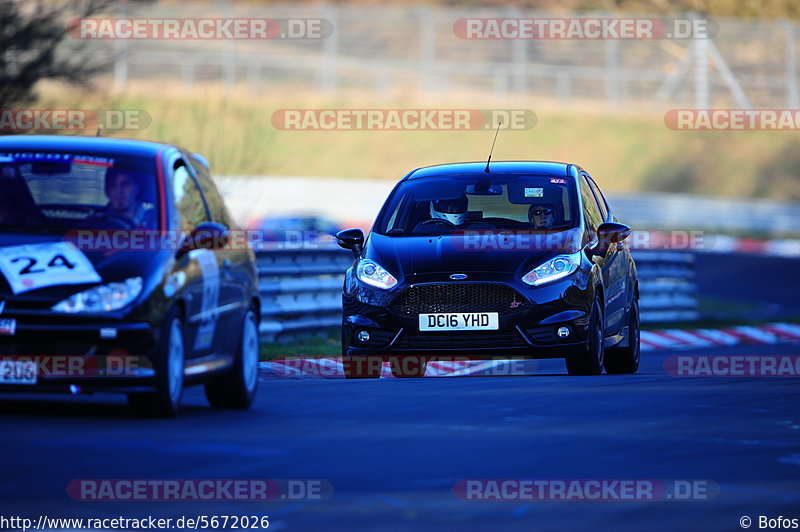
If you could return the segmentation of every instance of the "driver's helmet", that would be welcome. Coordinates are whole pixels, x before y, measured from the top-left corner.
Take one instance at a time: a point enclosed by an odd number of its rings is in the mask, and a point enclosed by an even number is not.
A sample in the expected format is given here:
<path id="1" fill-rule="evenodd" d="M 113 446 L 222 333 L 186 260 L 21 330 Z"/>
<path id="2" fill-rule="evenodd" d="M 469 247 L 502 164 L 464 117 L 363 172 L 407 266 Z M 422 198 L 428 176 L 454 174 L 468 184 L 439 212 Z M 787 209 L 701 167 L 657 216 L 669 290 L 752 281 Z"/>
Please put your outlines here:
<path id="1" fill-rule="evenodd" d="M 468 200 L 466 194 L 454 199 L 449 199 L 435 200 L 430 202 L 430 214 L 433 219 L 439 219 L 447 221 L 456 226 L 461 225 L 465 222 L 468 208 Z"/>

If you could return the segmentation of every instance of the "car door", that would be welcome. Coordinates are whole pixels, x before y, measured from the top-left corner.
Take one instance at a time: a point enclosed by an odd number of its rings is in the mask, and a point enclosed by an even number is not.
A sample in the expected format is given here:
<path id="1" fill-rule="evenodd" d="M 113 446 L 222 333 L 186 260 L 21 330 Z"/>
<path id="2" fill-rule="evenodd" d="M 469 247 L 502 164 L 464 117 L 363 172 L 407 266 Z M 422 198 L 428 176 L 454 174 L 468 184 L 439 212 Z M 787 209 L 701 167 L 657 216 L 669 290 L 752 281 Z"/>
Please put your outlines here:
<path id="1" fill-rule="evenodd" d="M 611 244 L 603 256 L 603 273 L 605 292 L 605 335 L 617 334 L 624 321 L 627 264 L 619 247 L 625 244 Z M 610 215 L 607 204 L 596 184 L 585 171 L 582 175 L 582 183 L 585 187 L 587 192 L 584 197 L 584 201 L 588 206 L 594 217 L 602 222 L 612 221 Z"/>
<path id="2" fill-rule="evenodd" d="M 249 259 L 246 243 L 240 234 L 236 232 L 237 227 L 226 207 L 222 198 L 207 169 L 193 160 L 189 159 L 207 205 L 212 221 L 219 223 L 234 232 L 229 246 L 213 250 L 219 267 L 219 301 L 217 326 L 222 332 L 218 346 L 219 352 L 231 354 L 238 346 L 239 336 L 237 331 L 240 331 L 251 277 L 247 267 Z"/>
<path id="3" fill-rule="evenodd" d="M 187 353 L 196 356 L 203 356 L 217 351 L 218 344 L 218 314 L 220 287 L 220 270 L 218 260 L 213 250 L 205 249 L 190 249 L 179 256 L 177 267 L 186 271 L 187 281 L 185 290 Z M 171 177 L 173 199 L 177 218 L 172 224 L 185 239 L 200 223 L 211 221 L 208 209 L 195 177 L 183 159 L 177 158 L 172 166 Z"/>

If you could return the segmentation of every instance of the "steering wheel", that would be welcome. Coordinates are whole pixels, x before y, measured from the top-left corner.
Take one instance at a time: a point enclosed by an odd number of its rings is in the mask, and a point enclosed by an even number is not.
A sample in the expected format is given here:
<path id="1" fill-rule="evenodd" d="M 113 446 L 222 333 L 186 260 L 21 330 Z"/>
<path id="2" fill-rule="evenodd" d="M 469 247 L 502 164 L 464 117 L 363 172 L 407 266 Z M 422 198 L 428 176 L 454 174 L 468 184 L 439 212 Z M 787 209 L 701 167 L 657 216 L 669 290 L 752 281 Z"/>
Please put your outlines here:
<path id="1" fill-rule="evenodd" d="M 85 219 L 82 225 L 94 228 L 111 229 L 134 229 L 136 226 L 136 222 L 130 217 L 121 213 L 109 211 L 101 211 L 94 213 Z M 100 225 L 101 221 L 104 225 Z"/>
<path id="2" fill-rule="evenodd" d="M 418 223 L 415 229 L 421 227 L 438 223 L 447 225 L 449 227 L 457 227 L 453 223 L 448 220 L 441 219 L 437 218 L 431 218 L 433 219 L 428 219 Z"/>

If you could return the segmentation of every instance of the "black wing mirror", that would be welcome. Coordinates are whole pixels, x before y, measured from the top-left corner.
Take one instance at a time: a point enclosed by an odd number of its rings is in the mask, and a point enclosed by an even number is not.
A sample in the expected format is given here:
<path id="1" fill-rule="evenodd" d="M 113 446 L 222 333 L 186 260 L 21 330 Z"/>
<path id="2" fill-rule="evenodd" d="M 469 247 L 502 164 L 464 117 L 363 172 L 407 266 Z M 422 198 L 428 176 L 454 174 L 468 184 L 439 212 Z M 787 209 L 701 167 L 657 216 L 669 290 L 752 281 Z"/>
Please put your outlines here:
<path id="1" fill-rule="evenodd" d="M 221 223 L 208 221 L 198 224 L 184 240 L 180 250 L 181 254 L 193 249 L 221 249 L 228 246 L 230 237 L 228 228 Z"/>
<path id="2" fill-rule="evenodd" d="M 606 222 L 599 225 L 597 231 L 598 242 L 593 251 L 594 254 L 604 254 L 612 244 L 617 244 L 622 242 L 630 236 L 631 228 L 624 224 L 616 222 Z"/>
<path id="3" fill-rule="evenodd" d="M 340 247 L 351 250 L 356 257 L 358 257 L 362 250 L 365 238 L 363 231 L 359 228 L 350 228 L 336 233 L 335 238 Z"/>

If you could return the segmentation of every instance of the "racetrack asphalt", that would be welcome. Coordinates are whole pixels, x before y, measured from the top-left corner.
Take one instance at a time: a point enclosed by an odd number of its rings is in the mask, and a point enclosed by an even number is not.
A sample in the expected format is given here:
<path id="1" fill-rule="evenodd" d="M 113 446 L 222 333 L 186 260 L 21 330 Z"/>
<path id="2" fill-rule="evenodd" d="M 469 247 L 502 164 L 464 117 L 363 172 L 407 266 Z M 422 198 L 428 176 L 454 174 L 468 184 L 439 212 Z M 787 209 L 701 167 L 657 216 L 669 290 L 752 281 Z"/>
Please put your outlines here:
<path id="1" fill-rule="evenodd" d="M 165 420 L 133 418 L 121 396 L 0 395 L 1 447 L 0 515 L 67 517 L 269 515 L 270 530 L 742 530 L 738 521 L 746 514 L 758 528 L 758 516 L 800 518 L 800 380 L 796 377 L 676 377 L 665 373 L 664 362 L 676 351 L 645 352 L 638 375 L 569 377 L 561 360 L 524 362 L 525 375 L 508 375 L 355 381 L 324 379 L 262 381 L 256 402 L 250 411 L 219 411 L 208 408 L 200 388 L 188 389 L 179 418 Z M 333 488 L 333 495 L 325 500 L 260 502 L 234 501 L 75 501 L 66 494 L 66 486 L 74 479 L 325 479 Z M 461 479 L 670 479 L 703 480 L 720 490 L 711 500 L 563 501 L 466 501 L 454 496 L 453 487 Z M 680 355 L 798 355 L 800 345 L 784 344 L 680 351 Z"/>

